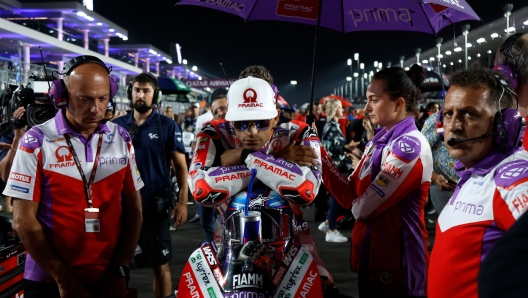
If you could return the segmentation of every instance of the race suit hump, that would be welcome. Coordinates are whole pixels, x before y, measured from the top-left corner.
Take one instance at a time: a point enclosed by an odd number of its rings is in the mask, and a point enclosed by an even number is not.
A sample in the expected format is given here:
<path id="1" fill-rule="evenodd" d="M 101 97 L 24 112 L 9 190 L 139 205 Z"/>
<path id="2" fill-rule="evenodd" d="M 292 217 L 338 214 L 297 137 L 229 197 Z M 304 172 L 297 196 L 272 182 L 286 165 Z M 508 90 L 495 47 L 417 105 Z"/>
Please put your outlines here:
<path id="1" fill-rule="evenodd" d="M 306 205 L 312 202 L 317 194 L 321 181 L 320 141 L 313 129 L 303 122 L 293 121 L 279 125 L 273 128 L 273 133 L 261 150 L 249 154 L 242 164 L 234 166 L 221 166 L 221 154 L 228 150 L 243 147 L 236 136 L 235 131 L 228 121 L 222 120 L 217 120 L 206 124 L 198 135 L 194 154 L 191 162 L 189 176 L 189 184 L 194 198 L 199 204 L 214 206 L 219 205 L 234 195 L 246 189 L 249 183 L 251 169 L 257 169 L 256 179 L 278 193 L 291 203 L 299 205 Z M 273 154 L 292 143 L 309 146 L 318 154 L 318 166 L 301 166 L 281 158 L 275 158 Z"/>

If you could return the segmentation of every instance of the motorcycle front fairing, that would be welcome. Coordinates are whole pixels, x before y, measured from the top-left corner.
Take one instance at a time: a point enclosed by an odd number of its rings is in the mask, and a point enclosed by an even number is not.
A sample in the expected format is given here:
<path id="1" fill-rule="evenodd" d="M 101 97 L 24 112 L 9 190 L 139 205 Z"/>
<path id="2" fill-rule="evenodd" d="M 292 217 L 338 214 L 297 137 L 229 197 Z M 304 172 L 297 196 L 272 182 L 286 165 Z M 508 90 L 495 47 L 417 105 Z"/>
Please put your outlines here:
<path id="1" fill-rule="evenodd" d="M 322 290 L 320 278 L 316 264 L 310 252 L 300 244 L 294 243 L 295 222 L 293 213 L 288 202 L 277 193 L 265 188 L 260 188 L 256 186 L 252 192 L 252 199 L 249 204 L 249 210 L 254 212 L 258 217 L 260 229 L 252 239 L 244 228 L 249 228 L 245 216 L 246 192 L 242 192 L 232 197 L 227 209 L 220 215 L 219 224 L 221 237 L 214 243 L 205 243 L 193 253 L 184 269 L 178 290 L 178 297 L 228 297 L 307 297 L 322 297 Z"/>

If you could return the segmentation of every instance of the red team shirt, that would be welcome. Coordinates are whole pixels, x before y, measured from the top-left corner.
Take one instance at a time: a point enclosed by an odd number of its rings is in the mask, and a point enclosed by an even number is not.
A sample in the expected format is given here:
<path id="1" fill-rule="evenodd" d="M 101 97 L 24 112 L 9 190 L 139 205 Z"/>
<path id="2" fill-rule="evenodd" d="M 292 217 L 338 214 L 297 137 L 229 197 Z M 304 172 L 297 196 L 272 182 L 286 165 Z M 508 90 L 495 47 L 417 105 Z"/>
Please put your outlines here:
<path id="1" fill-rule="evenodd" d="M 497 241 L 516 221 L 528 207 L 528 151 L 515 149 L 506 154 L 494 151 L 472 168 L 459 172 L 460 179 L 452 197 L 443 210 L 438 219 L 435 242 L 430 261 L 428 285 L 428 298 L 463 297 L 478 297 L 478 290 L 477 277 L 483 260 Z M 457 161 L 456 169 L 463 169 L 463 165 Z"/>
<path id="2" fill-rule="evenodd" d="M 347 179 L 340 174 L 324 150 L 322 150 L 323 176 L 324 185 L 344 208 L 352 208 L 352 212 L 357 219 L 352 232 L 351 267 L 365 280 L 361 285 L 381 294 L 399 296 L 425 296 L 427 261 L 428 263 L 427 236 L 424 220 L 424 206 L 429 189 L 432 170 L 432 153 L 425 137 L 417 129 L 411 116 L 401 121 L 388 131 L 384 130 L 377 133 L 372 141 L 367 144 L 364 155 L 352 175 Z"/>
<path id="3" fill-rule="evenodd" d="M 99 281 L 114 255 L 121 229 L 121 193 L 133 193 L 144 186 L 135 163 L 134 152 L 129 134 L 123 128 L 110 122 L 100 125 L 89 140 L 69 127 L 61 110 L 53 120 L 32 128 L 24 135 L 20 143 L 5 190 L 4 195 L 31 201 L 38 202 L 39 206 L 36 216 L 52 246 L 75 277 L 85 284 L 93 284 Z M 70 150 L 63 136 L 68 133 L 76 153 L 80 160 L 87 180 L 90 179 L 101 131 L 103 139 L 98 166 L 93 186 L 93 207 L 99 208 L 100 233 L 85 233 L 84 213 L 87 203 L 82 180 Z M 26 262 L 24 278 L 39 282 L 54 282 L 48 274 L 29 255 Z"/>

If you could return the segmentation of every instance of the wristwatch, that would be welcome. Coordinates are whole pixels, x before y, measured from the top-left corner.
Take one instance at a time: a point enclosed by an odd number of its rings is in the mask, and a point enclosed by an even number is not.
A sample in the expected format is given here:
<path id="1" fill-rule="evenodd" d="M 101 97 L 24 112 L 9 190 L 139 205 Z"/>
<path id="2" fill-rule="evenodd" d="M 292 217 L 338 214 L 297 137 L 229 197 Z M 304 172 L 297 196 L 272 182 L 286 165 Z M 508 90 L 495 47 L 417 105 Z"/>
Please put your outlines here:
<path id="1" fill-rule="evenodd" d="M 128 266 L 124 265 L 117 265 L 117 273 L 118 277 L 125 278 L 129 276 L 130 272 L 130 270 Z"/>

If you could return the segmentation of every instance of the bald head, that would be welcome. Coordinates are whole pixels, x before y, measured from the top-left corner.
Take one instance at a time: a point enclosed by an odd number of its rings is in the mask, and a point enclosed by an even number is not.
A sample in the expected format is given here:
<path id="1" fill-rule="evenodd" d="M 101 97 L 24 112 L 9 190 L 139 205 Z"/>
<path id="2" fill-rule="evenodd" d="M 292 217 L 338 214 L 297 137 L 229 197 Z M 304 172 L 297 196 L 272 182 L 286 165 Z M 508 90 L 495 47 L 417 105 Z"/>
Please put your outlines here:
<path id="1" fill-rule="evenodd" d="M 110 97 L 110 86 L 109 75 L 107 71 L 100 65 L 93 63 L 85 63 L 80 65 L 75 68 L 66 76 L 64 80 L 68 89 L 70 96 L 73 92 L 77 92 L 79 88 L 87 89 L 82 87 L 90 85 L 94 93 L 99 93 L 99 91 L 106 91 Z"/>
<path id="2" fill-rule="evenodd" d="M 66 115 L 71 124 L 80 131 L 91 131 L 95 129 L 103 119 L 110 97 L 110 80 L 108 72 L 100 65 L 93 63 L 85 63 L 76 67 L 65 77 L 65 81 L 68 92 L 68 105 Z"/>

